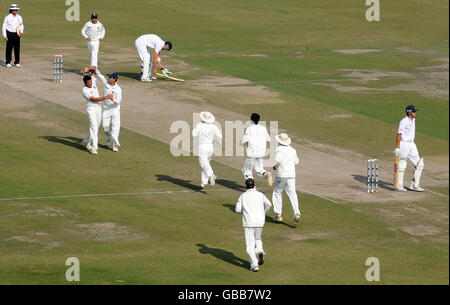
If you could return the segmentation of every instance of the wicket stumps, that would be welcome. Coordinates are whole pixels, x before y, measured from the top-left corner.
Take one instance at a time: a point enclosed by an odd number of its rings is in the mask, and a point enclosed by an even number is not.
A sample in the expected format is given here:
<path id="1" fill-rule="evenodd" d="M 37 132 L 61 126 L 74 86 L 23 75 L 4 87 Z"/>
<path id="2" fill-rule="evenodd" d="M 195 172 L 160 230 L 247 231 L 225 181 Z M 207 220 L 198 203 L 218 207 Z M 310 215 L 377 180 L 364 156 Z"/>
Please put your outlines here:
<path id="1" fill-rule="evenodd" d="M 367 162 L 367 193 L 374 193 L 378 192 L 378 176 L 379 166 L 378 159 L 369 159 Z"/>
<path id="2" fill-rule="evenodd" d="M 61 83 L 63 80 L 63 56 L 61 55 L 54 55 L 53 60 L 53 82 L 56 83 Z"/>

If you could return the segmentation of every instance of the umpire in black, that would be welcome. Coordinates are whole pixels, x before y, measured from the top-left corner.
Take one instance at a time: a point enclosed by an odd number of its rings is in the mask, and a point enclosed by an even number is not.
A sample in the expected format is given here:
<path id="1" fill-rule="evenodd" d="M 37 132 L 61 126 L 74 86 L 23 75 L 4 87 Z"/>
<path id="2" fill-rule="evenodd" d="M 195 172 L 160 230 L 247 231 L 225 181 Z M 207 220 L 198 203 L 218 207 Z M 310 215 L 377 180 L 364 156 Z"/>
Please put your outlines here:
<path id="1" fill-rule="evenodd" d="M 15 58 L 14 65 L 19 68 L 20 66 L 20 38 L 23 32 L 23 21 L 21 16 L 17 13 L 20 9 L 17 4 L 11 4 L 9 11 L 10 14 L 5 17 L 2 28 L 2 34 L 6 42 L 6 52 L 5 56 L 6 58 L 5 63 L 6 67 L 10 68 L 12 67 L 11 63 L 12 57 L 12 51 L 14 48 L 14 54 Z"/>

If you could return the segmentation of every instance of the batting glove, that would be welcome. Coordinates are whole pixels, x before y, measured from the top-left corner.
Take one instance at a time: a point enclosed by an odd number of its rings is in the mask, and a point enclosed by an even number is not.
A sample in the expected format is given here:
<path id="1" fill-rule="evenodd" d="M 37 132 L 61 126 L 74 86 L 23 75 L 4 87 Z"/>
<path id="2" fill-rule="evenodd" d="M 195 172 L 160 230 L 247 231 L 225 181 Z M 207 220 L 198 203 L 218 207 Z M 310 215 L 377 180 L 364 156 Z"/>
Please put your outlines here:
<path id="1" fill-rule="evenodd" d="M 395 148 L 394 152 L 393 152 L 395 157 L 398 157 L 399 156 L 400 148 Z"/>
<path id="2" fill-rule="evenodd" d="M 172 74 L 172 72 L 165 68 L 162 68 L 161 70 L 164 75 L 164 76 L 168 76 L 168 75 Z"/>

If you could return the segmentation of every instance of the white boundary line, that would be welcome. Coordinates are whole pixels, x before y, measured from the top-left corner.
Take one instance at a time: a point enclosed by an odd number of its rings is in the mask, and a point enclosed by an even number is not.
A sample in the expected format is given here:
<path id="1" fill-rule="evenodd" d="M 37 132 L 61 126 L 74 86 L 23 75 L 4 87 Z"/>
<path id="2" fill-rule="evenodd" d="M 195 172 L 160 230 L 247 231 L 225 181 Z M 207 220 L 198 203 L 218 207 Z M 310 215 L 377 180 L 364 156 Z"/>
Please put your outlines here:
<path id="1" fill-rule="evenodd" d="M 0 201 L 7 201 L 24 200 L 28 200 L 51 199 L 66 198 L 89 197 L 101 197 L 116 196 L 139 195 L 163 194 L 181 193 L 194 192 L 196 191 L 183 190 L 179 190 L 177 191 L 158 191 L 142 192 L 124 193 L 90 194 L 85 194 L 65 195 L 47 196 L 27 197 L 5 198 L 0 198 Z"/>
<path id="2" fill-rule="evenodd" d="M 448 197 L 450 196 L 446 195 L 436 192 L 426 189 L 423 189 L 426 191 L 434 194 L 440 196 L 447 198 L 450 198 Z"/>
<path id="3" fill-rule="evenodd" d="M 38 196 L 26 197 L 4 198 L 0 198 L 0 201 L 6 201 L 29 200 L 55 199 L 68 198 L 72 198 L 95 197 L 106 197 L 121 196 L 144 195 L 166 194 L 181 193 L 193 193 L 202 192 L 202 190 L 195 191 L 193 190 L 171 190 L 167 191 L 156 191 L 140 192 L 118 193 L 89 194 L 58 195 L 52 196 Z M 319 197 L 328 201 L 338 204 L 340 204 L 340 202 L 334 200 L 318 194 L 304 190 L 299 187 L 296 187 L 299 191 L 304 193 Z M 211 192 L 234 191 L 240 192 L 237 190 L 227 188 L 220 189 L 212 189 L 204 190 L 206 193 Z M 272 189 L 272 187 L 260 187 L 257 189 L 266 189 L 268 188 Z"/>
<path id="4" fill-rule="evenodd" d="M 339 204 L 343 202 L 339 202 L 329 198 L 322 195 L 317 194 L 309 191 L 307 191 L 297 186 L 297 189 L 304 193 L 305 193 L 321 198 L 334 203 L 337 204 Z"/>

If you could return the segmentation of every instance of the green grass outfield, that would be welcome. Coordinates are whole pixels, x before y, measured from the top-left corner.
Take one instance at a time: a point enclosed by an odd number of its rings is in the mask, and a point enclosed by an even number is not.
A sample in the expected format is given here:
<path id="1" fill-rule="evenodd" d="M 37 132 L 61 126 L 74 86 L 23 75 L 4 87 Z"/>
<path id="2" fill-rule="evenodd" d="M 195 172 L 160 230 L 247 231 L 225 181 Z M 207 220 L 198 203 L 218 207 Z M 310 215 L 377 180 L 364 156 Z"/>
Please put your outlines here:
<path id="1" fill-rule="evenodd" d="M 241 175 L 239 171 L 214 163 L 214 168 L 222 174 L 216 188 L 206 194 L 198 191 L 191 180 L 199 175 L 197 161 L 194 157 L 174 158 L 169 155 L 167 145 L 123 129 L 121 137 L 127 139 L 127 148 L 116 153 L 100 148 L 98 157 L 89 155 L 78 143 L 86 125 L 86 117 L 82 114 L 43 101 L 33 107 L 22 110 L 33 114 L 32 118 L 24 119 L 11 118 L 8 112 L 0 114 L 0 129 L 9 134 L 0 147 L 2 173 L 0 206 L 0 284 L 65 284 L 66 258 L 74 256 L 80 259 L 82 284 L 365 284 L 366 258 L 374 256 L 380 259 L 382 284 L 397 283 L 421 284 L 442 283 L 448 281 L 448 245 L 423 240 L 419 243 L 410 242 L 407 234 L 392 232 L 385 223 L 353 211 L 351 206 L 342 206 L 305 194 L 299 194 L 304 215 L 302 226 L 296 229 L 291 228 L 290 210 L 286 212 L 286 224 L 267 223 L 262 237 L 267 255 L 263 271 L 256 274 L 249 272 L 240 215 L 231 211 L 240 192 L 231 182 Z M 78 196 L 85 194 L 143 193 L 152 192 L 175 191 L 165 194 Z M 2 200 L 7 198 L 48 196 L 68 196 L 64 198 Z M 39 127 L 39 123 L 51 119 L 58 127 Z M 73 130 L 72 137 L 67 137 L 67 127 Z"/>
<path id="2" fill-rule="evenodd" d="M 240 192 L 235 183 L 241 179 L 241 172 L 217 163 L 212 164 L 222 179 L 215 189 L 207 194 L 195 191 L 200 172 L 196 158 L 172 158 L 167 145 L 122 128 L 121 135 L 127 145 L 117 155 L 101 147 L 97 157 L 91 156 L 78 144 L 87 129 L 87 116 L 41 100 L 37 106 L 21 110 L 27 115 L 18 118 L 0 110 L 0 129 L 3 135 L 0 150 L 0 284 L 65 284 L 65 259 L 71 255 L 80 259 L 82 284 L 365 284 L 366 259 L 373 255 L 381 260 L 381 284 L 449 284 L 448 220 L 439 227 L 447 236 L 446 242 L 406 234 L 391 228 L 392 223 L 374 212 L 377 203 L 338 205 L 311 195 L 299 193 L 303 219 L 301 227 L 292 230 L 289 204 L 284 205 L 287 225 L 266 224 L 263 237 L 267 258 L 262 273 L 249 273 L 240 216 L 231 211 Z M 207 103 L 245 114 L 258 110 L 265 120 L 276 120 L 294 137 L 337 146 L 373 157 L 391 157 L 397 127 L 407 104 L 414 104 L 419 107 L 416 140 L 422 156 L 448 159 L 449 99 L 425 96 L 417 92 L 339 92 L 329 87 L 314 85 L 330 78 L 341 85 L 386 89 L 409 80 L 386 78 L 361 85 L 346 79 L 341 69 L 353 69 L 401 72 L 420 77 L 419 68 L 439 65 L 438 58 L 448 58 L 448 0 L 381 1 L 381 23 L 364 21 L 365 1 L 283 0 L 220 1 L 212 0 L 139 1 L 132 9 L 125 9 L 129 4 L 119 1 L 81 1 L 81 22 L 65 21 L 66 2 L 53 0 L 23 0 L 20 4 L 25 26 L 22 48 L 24 54 L 47 58 L 66 47 L 74 56 L 66 60 L 67 68 L 80 69 L 87 61 L 87 49 L 79 31 L 95 10 L 108 31 L 100 52 L 100 62 L 103 69 L 138 73 L 137 54 L 115 65 L 102 60 L 102 54 L 120 54 L 122 48 L 134 50 L 134 41 L 140 34 L 155 33 L 175 44 L 166 65 L 181 59 L 197 71 L 180 75 L 188 81 L 211 75 L 227 75 L 246 79 L 280 93 L 281 106 L 268 104 L 248 105 L 235 103 L 227 95 L 213 94 L 204 97 Z M 429 208 L 431 213 L 448 214 L 448 199 L 429 195 L 426 202 L 417 204 Z M 378 49 L 382 52 L 355 55 L 338 54 L 335 49 Z M 350 115 L 346 120 L 324 121 L 322 117 L 335 114 Z M 60 196 L 69 195 L 61 198 L 2 200 L 7 198 Z M 396 226 L 408 225 L 412 220 L 406 217 L 397 220 Z M 0 0 L 5 16 L 10 2 Z M 391 205 L 398 208 L 411 203 L 396 202 Z M 437 191 L 448 195 L 448 186 Z M 106 194 L 102 196 L 73 196 L 87 194 Z"/>

